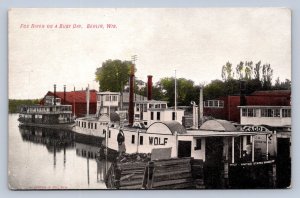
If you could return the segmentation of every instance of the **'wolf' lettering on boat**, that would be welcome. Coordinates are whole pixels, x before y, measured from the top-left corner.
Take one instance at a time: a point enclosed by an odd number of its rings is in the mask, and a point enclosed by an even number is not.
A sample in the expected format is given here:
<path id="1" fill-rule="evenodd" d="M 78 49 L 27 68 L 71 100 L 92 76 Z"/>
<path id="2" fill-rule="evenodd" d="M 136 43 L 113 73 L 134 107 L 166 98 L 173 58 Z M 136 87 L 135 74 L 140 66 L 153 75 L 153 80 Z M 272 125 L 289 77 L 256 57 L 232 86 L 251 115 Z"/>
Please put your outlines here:
<path id="1" fill-rule="evenodd" d="M 168 140 L 168 138 L 163 138 L 163 142 L 161 139 L 162 138 L 156 137 L 149 137 L 149 144 L 152 145 L 152 144 L 157 145 L 166 145 Z"/>

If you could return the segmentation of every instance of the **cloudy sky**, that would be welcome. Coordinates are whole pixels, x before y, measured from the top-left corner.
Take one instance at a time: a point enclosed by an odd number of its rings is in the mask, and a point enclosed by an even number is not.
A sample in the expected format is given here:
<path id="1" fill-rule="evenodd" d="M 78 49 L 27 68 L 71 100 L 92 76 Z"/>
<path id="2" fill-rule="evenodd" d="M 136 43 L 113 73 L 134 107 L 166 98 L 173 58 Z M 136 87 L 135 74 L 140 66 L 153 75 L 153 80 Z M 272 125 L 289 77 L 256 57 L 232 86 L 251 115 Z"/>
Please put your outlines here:
<path id="1" fill-rule="evenodd" d="M 98 84 L 94 81 L 96 68 L 101 66 L 102 62 L 112 59 L 130 60 L 132 55 L 137 55 L 138 59 L 136 63 L 137 70 L 136 77 L 146 82 L 147 75 L 152 73 L 155 83 L 161 78 L 174 76 L 174 70 L 178 71 L 176 76 L 190 79 L 197 83 L 208 83 L 214 79 L 221 79 L 221 67 L 228 61 L 232 62 L 234 67 L 241 61 L 250 61 L 266 63 L 270 63 L 274 71 L 274 79 L 279 76 L 281 80 L 291 79 L 291 15 L 288 9 L 271 8 L 247 9 L 243 8 L 237 9 L 187 9 L 14 9 L 9 12 L 9 99 L 42 98 L 48 90 L 53 90 L 53 84 L 57 84 L 58 91 L 63 89 L 63 85 L 67 85 L 67 90 L 81 89 L 90 84 L 90 88 L 98 89 Z M 90 23 L 98 27 L 102 24 L 104 28 L 86 28 Z M 106 28 L 108 24 L 114 24 L 116 28 Z M 73 28 L 73 24 L 81 25 L 81 28 Z M 58 28 L 62 24 L 65 28 Z M 66 28 L 68 24 L 72 28 Z"/>

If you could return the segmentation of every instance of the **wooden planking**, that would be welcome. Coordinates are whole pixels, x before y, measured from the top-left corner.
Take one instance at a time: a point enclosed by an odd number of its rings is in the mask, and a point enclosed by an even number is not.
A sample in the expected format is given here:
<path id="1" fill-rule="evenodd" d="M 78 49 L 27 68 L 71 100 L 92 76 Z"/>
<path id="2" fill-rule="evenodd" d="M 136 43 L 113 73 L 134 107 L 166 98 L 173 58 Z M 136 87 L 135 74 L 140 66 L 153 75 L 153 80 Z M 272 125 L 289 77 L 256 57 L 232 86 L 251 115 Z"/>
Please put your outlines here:
<path id="1" fill-rule="evenodd" d="M 141 187 L 142 183 L 142 180 L 140 179 L 136 179 L 138 180 L 132 180 L 128 181 L 124 180 L 120 182 L 120 185 L 121 187 L 126 186 L 131 186 L 140 185 Z"/>
<path id="2" fill-rule="evenodd" d="M 171 180 L 177 179 L 192 178 L 192 176 L 191 172 L 183 172 L 185 173 L 176 174 L 172 174 L 161 176 L 154 175 L 156 176 L 153 179 L 154 182 L 160 181 Z"/>
<path id="3" fill-rule="evenodd" d="M 193 182 L 188 182 L 186 183 L 174 184 L 170 185 L 162 186 L 155 187 L 155 189 L 161 189 L 159 190 L 165 189 L 169 189 L 167 190 L 172 189 L 193 189 L 195 188 Z"/>
<path id="4" fill-rule="evenodd" d="M 187 183 L 193 183 L 193 179 L 191 178 L 186 178 L 184 179 L 168 180 L 164 181 L 156 182 L 153 183 L 152 187 L 156 188 L 154 187 L 165 186 L 178 184 Z"/>
<path id="5" fill-rule="evenodd" d="M 191 172 L 191 166 L 183 165 L 175 165 L 177 166 L 163 167 L 155 167 L 155 172 L 161 173 L 162 172 L 172 172 L 181 170 L 183 171 L 187 171 Z"/>
<path id="6" fill-rule="evenodd" d="M 128 189 L 126 190 L 133 189 L 140 189 L 143 187 L 140 185 L 134 185 L 130 186 L 120 186 L 119 190 L 120 189 L 125 189 L 123 190 Z"/>

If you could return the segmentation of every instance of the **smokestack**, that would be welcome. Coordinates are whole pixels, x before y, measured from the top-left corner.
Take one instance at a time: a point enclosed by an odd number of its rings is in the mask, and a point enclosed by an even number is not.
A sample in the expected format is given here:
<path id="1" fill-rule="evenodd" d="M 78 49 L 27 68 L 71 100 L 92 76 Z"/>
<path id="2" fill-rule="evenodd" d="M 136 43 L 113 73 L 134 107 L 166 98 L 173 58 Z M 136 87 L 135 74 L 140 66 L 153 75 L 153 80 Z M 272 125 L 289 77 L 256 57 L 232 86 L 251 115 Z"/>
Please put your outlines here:
<path id="1" fill-rule="evenodd" d="M 245 106 L 246 104 L 246 96 L 245 98 L 246 90 L 246 81 L 242 80 L 240 82 L 240 106 Z"/>
<path id="2" fill-rule="evenodd" d="M 199 101 L 199 124 L 201 125 L 203 121 L 203 88 L 201 84 L 200 86 Z"/>
<path id="3" fill-rule="evenodd" d="M 198 129 L 198 108 L 195 102 L 193 100 L 191 103 L 193 106 L 193 124 L 192 128 L 194 129 Z"/>
<path id="4" fill-rule="evenodd" d="M 134 117 L 134 101 L 133 103 L 134 95 L 134 65 L 131 65 L 131 69 L 129 82 L 130 86 L 129 93 L 129 107 L 128 111 L 129 119 L 129 126 L 132 126 L 133 125 Z"/>
<path id="5" fill-rule="evenodd" d="M 87 109 L 87 115 L 85 116 L 89 116 L 89 107 L 90 97 L 89 84 L 86 90 L 86 95 Z"/>
<path id="6" fill-rule="evenodd" d="M 56 84 L 54 84 L 54 105 L 56 105 Z"/>
<path id="7" fill-rule="evenodd" d="M 66 104 L 66 85 L 64 85 L 64 104 Z"/>
<path id="8" fill-rule="evenodd" d="M 148 77 L 147 88 L 147 98 L 148 100 L 152 100 L 152 77 L 154 76 L 151 75 L 146 76 Z"/>

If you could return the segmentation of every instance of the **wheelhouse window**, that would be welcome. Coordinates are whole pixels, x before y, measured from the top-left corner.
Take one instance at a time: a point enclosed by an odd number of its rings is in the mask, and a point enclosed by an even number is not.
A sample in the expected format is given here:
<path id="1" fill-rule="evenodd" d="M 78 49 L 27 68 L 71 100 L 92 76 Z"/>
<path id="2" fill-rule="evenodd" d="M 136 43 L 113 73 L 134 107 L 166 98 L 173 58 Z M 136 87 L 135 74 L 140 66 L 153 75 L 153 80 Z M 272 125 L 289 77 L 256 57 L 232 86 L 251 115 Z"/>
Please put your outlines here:
<path id="1" fill-rule="evenodd" d="M 261 116 L 264 117 L 280 117 L 280 109 L 273 109 L 269 108 L 267 109 L 261 109 Z"/>
<path id="2" fill-rule="evenodd" d="M 254 108 L 243 108 L 242 111 L 242 116 L 245 117 L 256 117 L 257 116 L 256 111 L 256 109 Z"/>
<path id="3" fill-rule="evenodd" d="M 282 109 L 282 117 L 291 117 L 291 109 Z"/>

